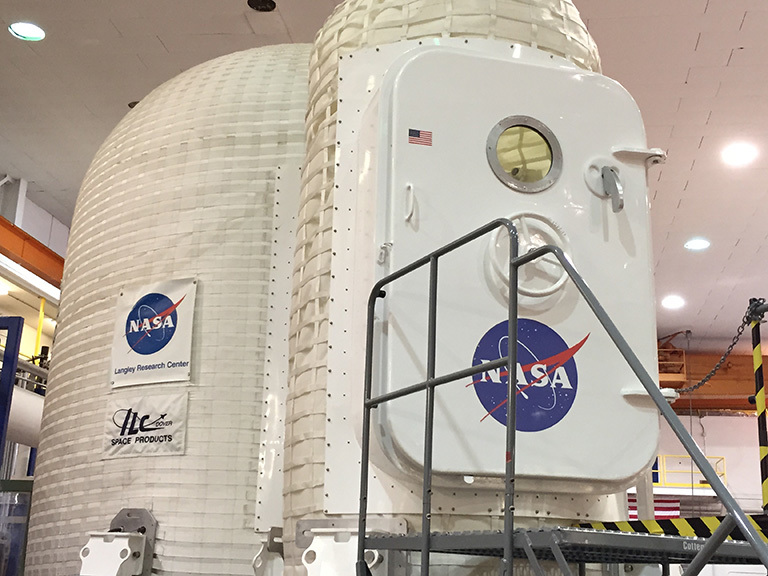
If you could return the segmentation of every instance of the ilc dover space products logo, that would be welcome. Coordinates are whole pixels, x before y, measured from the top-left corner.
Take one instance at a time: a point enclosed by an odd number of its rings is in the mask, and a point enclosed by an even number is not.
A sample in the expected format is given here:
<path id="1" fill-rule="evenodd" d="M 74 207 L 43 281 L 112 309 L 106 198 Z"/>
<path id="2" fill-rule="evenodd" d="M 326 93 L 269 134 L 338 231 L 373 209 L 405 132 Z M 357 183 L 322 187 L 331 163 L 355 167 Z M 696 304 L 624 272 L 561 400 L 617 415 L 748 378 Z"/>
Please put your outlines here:
<path id="1" fill-rule="evenodd" d="M 575 355 L 587 341 L 589 334 L 571 348 L 556 331 L 541 322 L 520 318 L 518 324 L 516 382 L 517 392 L 516 430 L 534 433 L 550 428 L 562 420 L 570 410 L 575 400 L 578 388 L 578 373 Z M 505 367 L 475 374 L 469 386 L 473 386 L 479 400 L 487 412 L 483 420 L 490 416 L 503 425 L 507 425 L 507 391 L 509 375 Z M 490 329 L 481 339 L 474 353 L 473 366 L 508 356 L 508 321 L 503 321 Z"/>
<path id="2" fill-rule="evenodd" d="M 103 445 L 103 459 L 124 457 L 184 454 L 185 442 L 188 398 L 186 392 L 174 394 L 111 398 L 107 401 Z"/>
<path id="3" fill-rule="evenodd" d="M 146 434 L 173 426 L 173 421 L 167 418 L 167 412 L 156 416 L 150 413 L 142 413 L 131 408 L 122 408 L 114 412 L 112 419 L 113 424 L 120 430 L 118 437 L 112 439 L 112 445 L 121 444 L 129 444 L 135 439 L 137 443 L 144 442 L 159 442 L 172 441 L 172 434 L 154 435 Z"/>
<path id="4" fill-rule="evenodd" d="M 176 309 L 183 301 L 185 296 L 175 303 L 164 294 L 156 293 L 150 293 L 145 295 L 137 301 L 127 316 L 125 334 L 127 342 L 131 350 L 143 355 L 153 354 L 164 348 L 173 338 L 178 322 L 178 316 Z"/>

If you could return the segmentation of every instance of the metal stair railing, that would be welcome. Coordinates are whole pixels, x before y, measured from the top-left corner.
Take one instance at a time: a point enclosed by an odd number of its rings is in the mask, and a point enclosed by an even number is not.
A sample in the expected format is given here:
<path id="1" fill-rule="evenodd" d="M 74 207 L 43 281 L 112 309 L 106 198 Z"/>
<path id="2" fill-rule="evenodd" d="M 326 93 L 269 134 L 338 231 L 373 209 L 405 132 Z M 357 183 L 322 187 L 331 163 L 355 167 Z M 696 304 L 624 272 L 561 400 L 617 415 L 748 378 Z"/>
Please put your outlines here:
<path id="1" fill-rule="evenodd" d="M 360 502 L 358 532 L 358 549 L 356 567 L 357 576 L 371 576 L 364 559 L 367 512 L 370 442 L 371 411 L 382 403 L 426 390 L 426 407 L 423 476 L 422 517 L 421 576 L 429 576 L 432 476 L 432 446 L 434 403 L 434 389 L 439 385 L 469 377 L 482 370 L 489 370 L 506 366 L 509 374 L 516 374 L 512 368 L 516 365 L 516 346 L 512 346 L 508 357 L 435 378 L 438 260 L 442 256 L 500 227 L 506 227 L 509 237 L 509 284 L 517 287 L 517 276 L 518 236 L 514 225 L 509 219 L 497 219 L 427 255 L 378 281 L 369 294 L 367 313 L 364 406 L 362 440 Z M 384 287 L 402 277 L 429 264 L 430 269 L 428 331 L 427 381 L 372 398 L 374 322 L 375 307 L 378 299 L 385 296 Z M 505 474 L 505 532 L 512 534 L 514 528 L 514 487 L 514 457 L 516 404 L 512 389 L 514 378 L 508 377 L 509 407 L 507 433 L 507 462 Z M 517 328 L 517 290 L 509 290 L 508 308 L 509 342 L 516 342 Z M 512 546 L 511 538 L 505 553 L 505 557 L 511 558 Z"/>
<path id="2" fill-rule="evenodd" d="M 706 457 L 690 435 L 653 380 L 589 287 L 565 255 L 562 250 L 554 246 L 545 246 L 530 252 L 518 260 L 529 261 L 550 253 L 557 258 L 613 342 L 656 405 L 659 410 L 718 497 L 728 513 L 721 524 L 708 540 L 706 544 L 689 565 L 682 576 L 692 576 L 698 574 L 729 534 L 734 527 L 738 527 L 752 547 L 764 566 L 768 567 L 768 546 L 762 540 L 744 512 L 728 490 Z"/>
<path id="3" fill-rule="evenodd" d="M 653 380 L 591 290 L 560 248 L 553 246 L 542 246 L 519 257 L 517 230 L 509 219 L 497 219 L 427 255 L 378 281 L 369 295 L 366 335 L 365 381 L 362 441 L 360 502 L 358 527 L 357 576 L 369 576 L 370 572 L 365 561 L 371 415 L 371 411 L 383 403 L 426 390 L 421 539 L 421 576 L 429 576 L 432 476 L 432 450 L 434 403 L 434 390 L 438 386 L 503 366 L 508 370 L 507 394 L 506 461 L 505 474 L 504 541 L 502 573 L 511 576 L 514 553 L 514 501 L 516 422 L 516 383 L 517 345 L 517 305 L 518 268 L 547 254 L 553 254 L 558 260 L 680 441 L 727 510 L 727 514 L 722 523 L 692 560 L 682 576 L 695 576 L 707 564 L 734 527 L 739 528 L 761 562 L 768 568 L 768 548 L 670 406 Z M 509 238 L 509 269 L 508 336 L 510 344 L 507 357 L 440 376 L 435 376 L 438 261 L 441 257 L 499 227 L 506 228 Z M 372 398 L 374 321 L 376 301 L 385 296 L 384 286 L 428 264 L 430 268 L 428 337 L 427 380 Z"/>

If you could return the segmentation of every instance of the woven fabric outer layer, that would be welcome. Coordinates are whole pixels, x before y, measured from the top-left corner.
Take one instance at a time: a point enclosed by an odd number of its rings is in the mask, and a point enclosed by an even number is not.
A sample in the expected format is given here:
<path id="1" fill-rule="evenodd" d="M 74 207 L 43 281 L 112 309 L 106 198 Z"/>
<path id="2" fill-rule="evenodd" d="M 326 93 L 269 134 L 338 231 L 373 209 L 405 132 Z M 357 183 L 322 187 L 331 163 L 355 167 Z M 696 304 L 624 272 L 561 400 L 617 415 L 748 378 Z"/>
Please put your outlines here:
<path id="1" fill-rule="evenodd" d="M 307 154 L 304 168 L 293 287 L 291 330 L 291 374 L 286 435 L 285 537 L 288 542 L 286 564 L 289 573 L 300 563 L 290 546 L 297 519 L 323 517 L 325 435 L 326 363 L 330 272 L 332 253 L 331 245 L 336 135 L 337 76 L 339 55 L 361 48 L 423 38 L 444 37 L 489 38 L 525 44 L 567 58 L 586 70 L 600 71 L 600 64 L 596 47 L 572 3 L 566 0 L 348 0 L 338 6 L 316 38 L 310 62 L 310 99 L 306 122 Z"/>
<path id="2" fill-rule="evenodd" d="M 76 207 L 65 270 L 55 354 L 44 415 L 30 525 L 26 573 L 39 576 L 79 574 L 79 552 L 91 531 L 105 531 L 114 515 L 125 507 L 148 508 L 159 521 L 153 574 L 252 575 L 251 562 L 257 548 L 254 520 L 257 490 L 265 340 L 272 227 L 272 207 L 276 167 L 287 162 L 299 164 L 304 154 L 303 122 L 307 98 L 308 44 L 249 50 L 225 56 L 190 69 L 152 92 L 117 126 L 99 150 L 85 178 Z M 115 306 L 121 287 L 141 286 L 162 279 L 198 277 L 190 385 L 156 384 L 110 390 L 109 370 Z M 107 399 L 179 392 L 190 393 L 186 453 L 182 456 L 101 460 Z"/>

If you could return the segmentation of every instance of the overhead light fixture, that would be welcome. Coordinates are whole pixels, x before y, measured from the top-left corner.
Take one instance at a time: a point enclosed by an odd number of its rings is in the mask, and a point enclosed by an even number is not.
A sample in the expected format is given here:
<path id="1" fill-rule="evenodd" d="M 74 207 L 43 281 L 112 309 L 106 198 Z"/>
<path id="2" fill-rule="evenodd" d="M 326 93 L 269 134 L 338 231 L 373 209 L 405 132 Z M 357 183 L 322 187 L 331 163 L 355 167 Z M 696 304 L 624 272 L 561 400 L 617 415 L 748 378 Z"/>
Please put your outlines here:
<path id="1" fill-rule="evenodd" d="M 4 284 L 0 283 L 0 296 L 4 296 L 9 294 L 9 288 Z"/>
<path id="2" fill-rule="evenodd" d="M 722 149 L 721 156 L 724 163 L 733 167 L 743 167 L 752 163 L 758 157 L 758 149 L 753 145 L 746 142 L 735 142 Z"/>
<path id="3" fill-rule="evenodd" d="M 54 305 L 59 306 L 61 293 L 59 289 L 0 253 L 0 270 L 8 279 L 12 283 L 38 296 L 46 298 L 46 300 Z"/>
<path id="4" fill-rule="evenodd" d="M 248 0 L 247 3 L 250 8 L 257 11 L 266 12 L 270 12 L 276 9 L 276 4 L 274 0 Z"/>
<path id="5" fill-rule="evenodd" d="M 662 300 L 661 304 L 664 308 L 672 310 L 678 309 L 682 308 L 685 304 L 685 300 L 678 295 L 668 295 Z"/>
<path id="6" fill-rule="evenodd" d="M 705 238 L 701 237 L 694 237 L 685 242 L 684 247 L 689 250 L 694 251 L 700 251 L 709 248 L 711 244 L 710 241 Z"/>
<path id="7" fill-rule="evenodd" d="M 27 41 L 42 41 L 45 37 L 45 33 L 43 29 L 33 23 L 25 22 L 17 22 L 12 24 L 8 28 L 9 32 L 15 37 Z"/>

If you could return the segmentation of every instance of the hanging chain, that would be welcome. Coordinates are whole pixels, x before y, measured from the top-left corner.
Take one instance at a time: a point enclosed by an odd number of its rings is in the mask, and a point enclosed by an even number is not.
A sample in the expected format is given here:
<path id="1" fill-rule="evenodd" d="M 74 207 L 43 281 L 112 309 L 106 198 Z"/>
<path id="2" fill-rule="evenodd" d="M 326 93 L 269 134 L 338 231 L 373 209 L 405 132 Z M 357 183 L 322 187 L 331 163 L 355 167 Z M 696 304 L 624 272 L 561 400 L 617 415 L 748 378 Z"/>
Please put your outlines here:
<path id="1" fill-rule="evenodd" d="M 711 371 L 699 382 L 691 386 L 678 389 L 675 391 L 680 394 L 687 393 L 694 391 L 706 384 L 718 371 L 732 352 L 746 328 L 753 320 L 759 320 L 755 314 L 754 310 L 766 302 L 764 298 L 752 299 L 745 313 L 740 326 L 738 327 L 737 332 L 732 341 L 720 359 Z"/>

